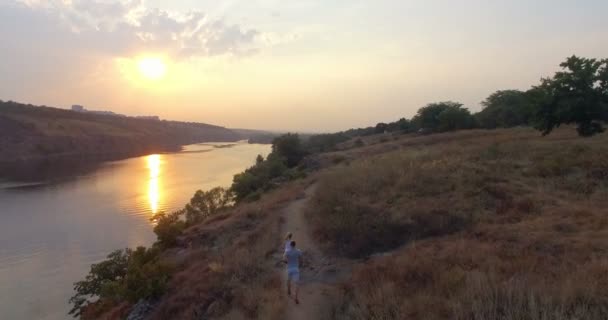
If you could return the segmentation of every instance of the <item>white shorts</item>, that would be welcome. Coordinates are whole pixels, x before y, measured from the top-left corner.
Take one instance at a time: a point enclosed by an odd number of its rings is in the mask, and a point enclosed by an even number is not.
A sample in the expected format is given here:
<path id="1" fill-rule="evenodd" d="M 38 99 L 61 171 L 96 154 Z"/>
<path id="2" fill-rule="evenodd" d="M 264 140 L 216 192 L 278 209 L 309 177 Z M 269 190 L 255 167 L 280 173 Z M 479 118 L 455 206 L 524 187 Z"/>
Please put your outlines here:
<path id="1" fill-rule="evenodd" d="M 287 276 L 288 280 L 294 282 L 294 283 L 298 283 L 300 279 L 300 277 L 299 270 L 288 270 L 287 272 Z"/>

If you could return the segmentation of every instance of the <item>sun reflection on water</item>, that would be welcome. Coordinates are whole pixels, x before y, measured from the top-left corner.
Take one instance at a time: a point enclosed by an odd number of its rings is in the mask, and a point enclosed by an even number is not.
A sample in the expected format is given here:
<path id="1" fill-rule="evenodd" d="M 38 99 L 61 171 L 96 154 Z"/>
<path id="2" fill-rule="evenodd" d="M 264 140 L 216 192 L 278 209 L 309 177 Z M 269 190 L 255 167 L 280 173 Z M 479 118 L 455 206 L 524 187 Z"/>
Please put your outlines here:
<path id="1" fill-rule="evenodd" d="M 146 157 L 147 161 L 147 166 L 149 171 L 148 190 L 148 199 L 150 207 L 151 212 L 154 214 L 158 213 L 160 198 L 160 190 L 159 186 L 161 163 L 161 156 L 157 154 L 153 154 Z"/>

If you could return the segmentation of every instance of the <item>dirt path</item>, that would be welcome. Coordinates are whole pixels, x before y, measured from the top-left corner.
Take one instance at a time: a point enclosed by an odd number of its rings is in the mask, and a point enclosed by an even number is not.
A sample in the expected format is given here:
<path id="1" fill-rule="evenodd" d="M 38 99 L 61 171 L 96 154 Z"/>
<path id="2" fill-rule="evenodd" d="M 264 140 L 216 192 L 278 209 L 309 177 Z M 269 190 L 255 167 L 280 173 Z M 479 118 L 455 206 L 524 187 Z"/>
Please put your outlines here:
<path id="1" fill-rule="evenodd" d="M 299 298 L 301 304 L 295 304 L 293 299 L 288 299 L 287 314 L 287 319 L 318 319 L 329 312 L 325 303 L 335 292 L 337 282 L 342 281 L 350 274 L 350 264 L 346 261 L 325 256 L 319 249 L 313 239 L 304 215 L 308 203 L 315 189 L 314 185 L 306 190 L 302 197 L 295 201 L 285 208 L 283 214 L 285 221 L 283 228 L 284 233 L 291 232 L 298 248 L 304 253 L 304 265 L 300 272 L 301 276 Z M 286 277 L 284 266 L 281 270 L 283 277 L 284 288 L 286 292 Z"/>

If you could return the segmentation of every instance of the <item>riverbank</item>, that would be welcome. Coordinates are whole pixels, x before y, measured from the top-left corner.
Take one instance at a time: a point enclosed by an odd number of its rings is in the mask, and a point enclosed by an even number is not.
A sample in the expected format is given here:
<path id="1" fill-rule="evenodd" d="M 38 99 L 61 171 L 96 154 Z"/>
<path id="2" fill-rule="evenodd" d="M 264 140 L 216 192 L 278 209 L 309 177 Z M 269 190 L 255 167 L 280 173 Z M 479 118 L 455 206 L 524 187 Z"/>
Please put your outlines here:
<path id="1" fill-rule="evenodd" d="M 43 106 L 34 106 L 10 102 L 0 102 L 0 163 L 5 165 L 23 162 L 32 162 L 51 161 L 72 158 L 100 158 L 112 160 L 152 153 L 177 151 L 184 145 L 205 142 L 234 142 L 247 138 L 242 135 L 227 128 L 201 123 L 197 123 L 144 119 L 77 112 Z"/>
<path id="2" fill-rule="evenodd" d="M 91 264 L 104 260 L 109 253 L 118 248 L 152 245 L 157 238 L 152 231 L 154 224 L 149 220 L 154 214 L 163 210 L 169 212 L 182 208 L 191 198 L 194 190 L 201 189 L 206 190 L 218 186 L 229 187 L 234 174 L 241 172 L 251 165 L 258 154 L 266 155 L 270 150 L 270 146 L 241 143 L 231 148 L 215 148 L 211 145 L 187 145 L 182 152 L 157 154 L 101 163 L 77 170 L 75 163 L 58 164 L 52 167 L 44 167 L 45 172 L 38 172 L 38 168 L 23 169 L 33 182 L 0 182 L 0 216 L 3 222 L 0 226 L 0 283 L 4 284 L 0 290 L 0 319 L 36 319 L 63 320 L 68 318 L 68 300 L 73 294 L 73 283 L 83 278 L 90 269 Z"/>
<path id="3" fill-rule="evenodd" d="M 175 245 L 163 250 L 159 258 L 174 267 L 163 294 L 156 300 L 144 319 L 162 319 L 171 316 L 187 319 L 295 319 L 302 316 L 324 319 L 454 319 L 510 319 L 532 315 L 539 320 L 557 314 L 556 319 L 567 319 L 579 314 L 586 319 L 605 319 L 608 305 L 605 279 L 600 271 L 608 264 L 605 241 L 608 228 L 605 217 L 608 196 L 606 135 L 580 139 L 572 127 L 564 127 L 545 138 L 531 129 L 469 130 L 430 135 L 382 134 L 362 137 L 340 143 L 333 152 L 310 155 L 299 165 L 314 164 L 305 179 L 275 183 L 274 190 L 261 193 L 258 200 L 243 201 L 185 230 Z M 284 271 L 280 262 L 283 233 L 293 231 L 306 255 L 302 276 L 303 291 L 301 305 L 294 305 L 285 294 L 281 278 Z M 101 315 L 113 320 L 129 313 L 132 304 L 125 303 Z"/>

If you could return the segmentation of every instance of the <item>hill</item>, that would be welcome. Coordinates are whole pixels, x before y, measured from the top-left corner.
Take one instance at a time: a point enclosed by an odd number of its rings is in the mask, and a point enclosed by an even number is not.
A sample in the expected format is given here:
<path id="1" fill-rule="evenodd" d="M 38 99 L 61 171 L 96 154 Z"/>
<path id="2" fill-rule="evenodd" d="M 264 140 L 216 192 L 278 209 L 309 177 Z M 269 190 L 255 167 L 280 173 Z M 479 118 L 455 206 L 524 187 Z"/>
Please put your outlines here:
<path id="1" fill-rule="evenodd" d="M 604 275 L 608 262 L 608 210 L 608 135 L 580 138 L 573 127 L 562 127 L 550 136 L 542 137 L 531 129 L 468 130 L 428 135 L 406 134 L 383 134 L 366 136 L 343 142 L 332 152 L 313 154 L 302 160 L 299 169 L 309 173 L 307 178 L 290 181 L 274 180 L 275 189 L 262 193 L 260 200 L 243 201 L 189 227 L 169 246 L 161 245 L 160 260 L 172 267 L 161 295 L 146 304 L 143 319 L 291 319 L 293 315 L 312 319 L 606 319 L 608 315 L 608 278 Z M 304 298 L 298 307 L 283 293 L 281 256 L 282 236 L 287 231 L 294 232 L 305 253 L 302 288 Z M 115 304 L 106 298 L 84 309 L 83 318 L 119 318 L 128 315 L 137 300 Z"/>
<path id="2" fill-rule="evenodd" d="M 170 121 L 162 121 L 76 112 L 51 107 L 26 105 L 13 102 L 0 102 L 0 163 L 31 161 L 45 159 L 76 157 L 91 157 L 118 158 L 146 153 L 178 150 L 182 145 L 200 142 L 218 142 L 239 140 L 243 137 L 230 129 L 207 124 Z"/>
<path id="3" fill-rule="evenodd" d="M 475 130 L 426 136 L 376 137 L 364 142 L 366 146 L 323 155 L 326 163 L 341 162 L 319 176 L 317 192 L 309 209 L 309 218 L 316 237 L 329 255 L 338 255 L 358 261 L 350 279 L 330 304 L 335 319 L 605 319 L 608 315 L 608 283 L 603 271 L 608 264 L 608 255 L 606 251 L 608 182 L 608 136 L 600 135 L 590 139 L 578 138 L 573 127 L 561 129 L 550 136 L 542 137 L 528 129 L 518 129 L 487 131 Z"/>

